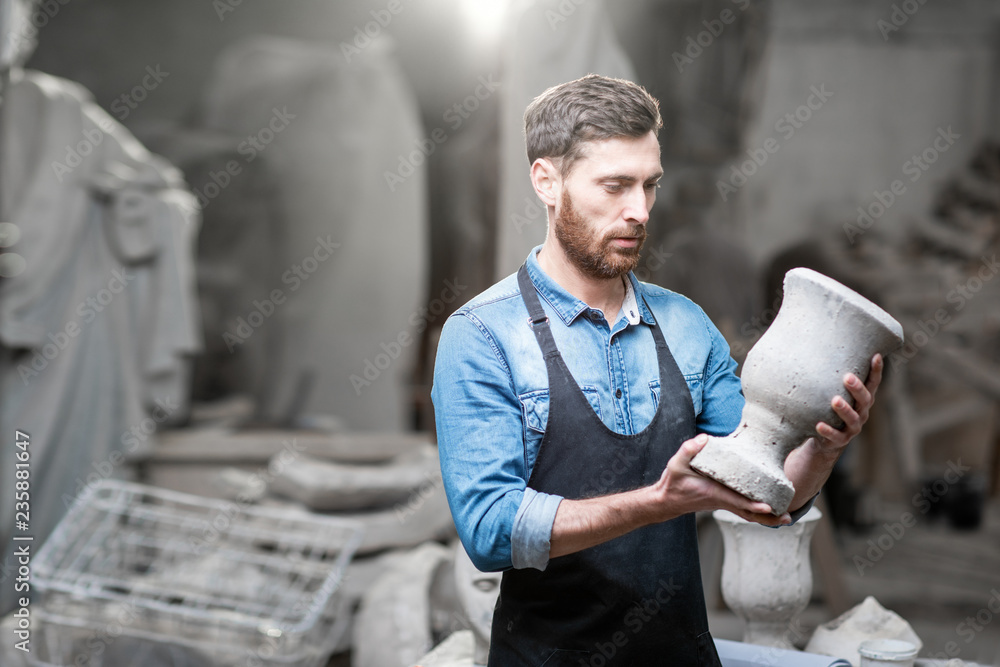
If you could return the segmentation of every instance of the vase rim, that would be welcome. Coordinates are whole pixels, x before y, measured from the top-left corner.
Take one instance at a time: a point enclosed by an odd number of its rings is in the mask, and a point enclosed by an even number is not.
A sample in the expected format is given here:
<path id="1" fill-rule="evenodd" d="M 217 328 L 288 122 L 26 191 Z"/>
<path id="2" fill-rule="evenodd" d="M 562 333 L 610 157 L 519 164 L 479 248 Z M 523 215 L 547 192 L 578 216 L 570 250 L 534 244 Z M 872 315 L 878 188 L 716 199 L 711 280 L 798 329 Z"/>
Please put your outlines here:
<path id="1" fill-rule="evenodd" d="M 901 345 L 905 337 L 900 323 L 882 308 L 862 295 L 830 277 L 811 269 L 803 267 L 798 267 L 790 270 L 786 273 L 784 281 L 786 289 L 790 280 L 798 280 L 815 284 L 828 291 L 835 294 L 873 318 L 899 339 Z"/>
<path id="2" fill-rule="evenodd" d="M 712 511 L 712 517 L 717 521 L 722 521 L 734 524 L 759 525 L 754 522 L 748 521 L 736 514 L 724 509 L 720 509 Z M 813 506 L 801 517 L 792 525 L 808 523 L 818 520 L 824 515 L 817 507 Z"/>

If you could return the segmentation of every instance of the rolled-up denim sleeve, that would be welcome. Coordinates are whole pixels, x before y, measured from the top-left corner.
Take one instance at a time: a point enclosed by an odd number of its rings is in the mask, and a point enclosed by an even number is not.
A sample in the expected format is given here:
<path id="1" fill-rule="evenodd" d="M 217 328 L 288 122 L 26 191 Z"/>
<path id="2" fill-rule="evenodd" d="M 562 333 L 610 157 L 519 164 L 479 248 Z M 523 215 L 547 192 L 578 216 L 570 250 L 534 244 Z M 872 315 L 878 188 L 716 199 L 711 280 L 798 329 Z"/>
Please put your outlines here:
<path id="1" fill-rule="evenodd" d="M 551 532 L 558 507 L 563 498 L 560 496 L 542 493 L 528 487 L 525 491 L 521 504 L 515 517 L 512 539 L 512 566 L 517 569 L 530 568 L 544 570 L 549 562 Z"/>
<path id="2" fill-rule="evenodd" d="M 507 363 L 487 328 L 471 312 L 459 311 L 447 320 L 442 330 L 437 350 L 432 391 L 439 451 L 444 487 L 459 536 L 473 563 L 482 571 L 497 571 L 513 567 L 512 543 L 519 510 L 524 506 L 519 533 L 530 544 L 518 558 L 537 563 L 537 555 L 529 555 L 541 542 L 538 535 L 551 501 L 543 501 L 535 508 L 535 498 L 524 504 L 526 484 L 522 413 Z"/>

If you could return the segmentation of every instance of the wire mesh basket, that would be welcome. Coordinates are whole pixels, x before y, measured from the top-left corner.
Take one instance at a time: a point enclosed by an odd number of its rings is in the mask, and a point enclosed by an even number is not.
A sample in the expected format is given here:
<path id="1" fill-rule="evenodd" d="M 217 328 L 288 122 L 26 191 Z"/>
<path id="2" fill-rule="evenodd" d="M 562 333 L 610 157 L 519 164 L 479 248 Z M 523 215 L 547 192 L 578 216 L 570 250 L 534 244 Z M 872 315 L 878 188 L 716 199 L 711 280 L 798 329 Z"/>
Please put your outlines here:
<path id="1" fill-rule="evenodd" d="M 32 612 L 37 620 L 32 656 L 36 666 L 81 667 L 317 667 L 325 662 L 346 626 L 349 612 L 342 608 L 340 590 L 346 568 L 362 538 L 362 527 L 356 522 L 291 510 L 279 510 L 194 496 L 143 485 L 105 480 L 81 494 L 34 560 L 33 588 L 39 593 Z"/>

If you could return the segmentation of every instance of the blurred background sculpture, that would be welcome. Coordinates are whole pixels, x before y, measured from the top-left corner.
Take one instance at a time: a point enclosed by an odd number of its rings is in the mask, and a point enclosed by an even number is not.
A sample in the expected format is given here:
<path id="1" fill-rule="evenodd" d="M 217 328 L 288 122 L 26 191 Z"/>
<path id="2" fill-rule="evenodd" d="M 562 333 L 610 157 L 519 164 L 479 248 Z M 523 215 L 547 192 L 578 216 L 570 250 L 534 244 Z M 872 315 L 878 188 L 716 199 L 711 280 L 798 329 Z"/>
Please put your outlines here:
<path id="1" fill-rule="evenodd" d="M 200 330 L 194 298 L 193 246 L 199 225 L 198 208 L 176 168 L 146 150 L 133 136 L 92 101 L 88 92 L 76 83 L 21 68 L 33 49 L 32 1 L 4 0 L 0 4 L 3 45 L 0 131 L 0 217 L 22 232 L 15 249 L 24 264 L 0 279 L 0 428 L 11 435 L 17 429 L 30 435 L 31 477 L 31 517 L 27 533 L 42 542 L 77 493 L 93 479 L 120 474 L 123 461 L 149 452 L 157 425 L 184 420 L 188 406 L 189 357 L 200 348 Z M 13 492 L 0 496 L 0 542 L 9 554 L 15 517 Z M 0 445 L 0 468 L 5 480 L 14 480 L 14 439 L 5 437 Z M 12 603 L 4 598 L 0 610 Z"/>
<path id="2" fill-rule="evenodd" d="M 208 235 L 198 255 L 203 266 L 200 294 L 207 315 L 210 356 L 201 367 L 200 379 L 215 385 L 215 394 L 250 393 L 254 402 L 254 422 L 259 425 L 401 431 L 410 423 L 408 388 L 420 343 L 414 325 L 428 326 L 422 277 L 427 269 L 427 220 L 426 167 L 416 101 L 397 64 L 391 40 L 382 36 L 354 54 L 315 42 L 254 36 L 228 47 L 215 62 L 193 127 L 160 128 L 155 143 L 184 164 L 204 203 Z M 215 151 L 199 150 L 199 138 L 212 138 Z M 242 368 L 229 370 L 235 356 Z"/>

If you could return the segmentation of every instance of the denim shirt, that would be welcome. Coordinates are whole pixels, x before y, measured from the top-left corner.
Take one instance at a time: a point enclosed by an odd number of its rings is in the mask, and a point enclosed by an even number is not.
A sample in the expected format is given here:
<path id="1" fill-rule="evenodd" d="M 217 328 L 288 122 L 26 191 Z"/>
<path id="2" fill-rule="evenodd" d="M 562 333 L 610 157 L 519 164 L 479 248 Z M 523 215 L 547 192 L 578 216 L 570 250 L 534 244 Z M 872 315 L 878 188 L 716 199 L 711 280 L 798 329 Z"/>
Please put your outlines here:
<path id="1" fill-rule="evenodd" d="M 437 351 L 432 393 L 444 486 L 458 533 L 474 564 L 482 571 L 529 567 L 545 570 L 548 560 L 550 534 L 561 497 L 534 491 L 526 486 L 546 428 L 548 409 L 548 377 L 542 354 L 531 328 L 514 273 L 460 307 L 444 324 Z M 595 412 L 610 429 L 623 434 L 638 433 L 650 423 L 661 398 L 657 356 L 649 328 L 657 321 L 692 395 L 698 432 L 726 436 L 738 427 L 744 400 L 727 342 L 699 307 L 687 298 L 663 288 L 638 281 L 631 272 L 627 278 L 635 295 L 610 325 L 600 311 L 571 295 L 542 270 L 536 258 L 540 245 L 527 256 L 527 269 L 548 317 L 554 338 L 566 365 Z M 595 491 L 599 493 L 599 471 L 595 471 Z"/>

